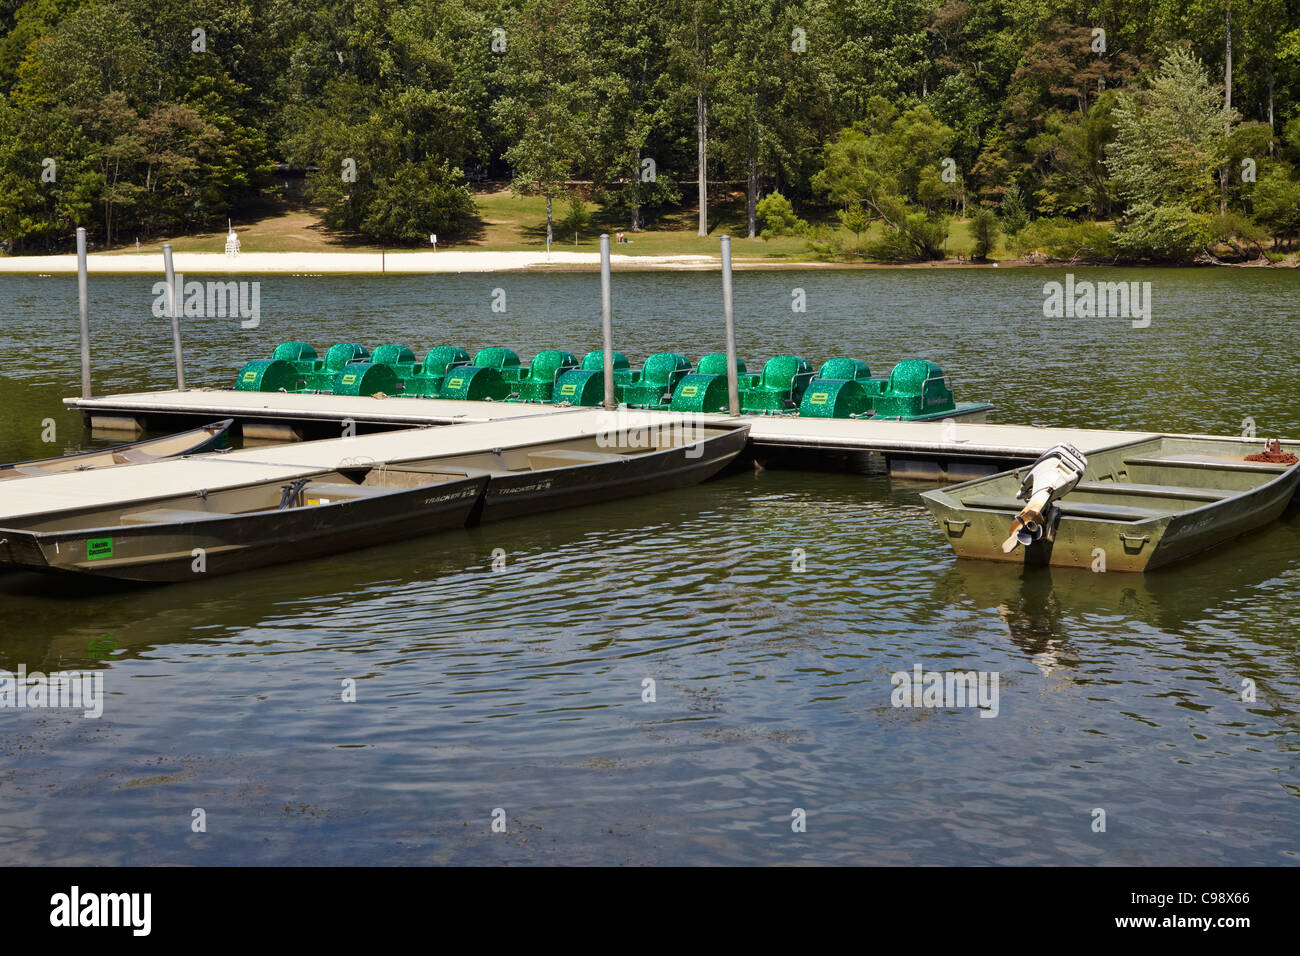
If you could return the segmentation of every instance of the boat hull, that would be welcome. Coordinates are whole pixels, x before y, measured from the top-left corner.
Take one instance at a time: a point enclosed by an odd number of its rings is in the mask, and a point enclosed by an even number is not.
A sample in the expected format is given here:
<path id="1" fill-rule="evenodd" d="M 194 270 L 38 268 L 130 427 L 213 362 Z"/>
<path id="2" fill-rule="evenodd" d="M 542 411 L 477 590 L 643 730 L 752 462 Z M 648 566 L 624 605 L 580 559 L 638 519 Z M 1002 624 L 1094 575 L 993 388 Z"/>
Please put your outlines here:
<path id="1" fill-rule="evenodd" d="M 494 475 L 490 479 L 477 520 L 485 522 L 507 519 L 688 487 L 706 480 L 722 470 L 741 453 L 747 442 L 747 429 L 733 429 L 705 438 L 693 445 L 682 445 L 598 462 L 542 471 Z"/>
<path id="2" fill-rule="evenodd" d="M 266 566 L 338 554 L 464 526 L 488 484 L 484 475 L 375 497 L 314 507 L 210 517 L 173 523 L 40 533 L 0 528 L 0 559 L 11 568 L 87 575 L 124 581 L 166 583 L 190 581 Z"/>
<path id="3" fill-rule="evenodd" d="M 1015 471 L 925 493 L 921 496 L 957 556 L 1018 564 L 1092 568 L 1096 570 L 1138 572 L 1152 570 L 1182 560 L 1264 527 L 1281 517 L 1300 485 L 1300 465 L 1257 468 L 1260 483 L 1256 487 L 1232 489 L 1232 480 L 1249 473 L 1250 466 L 1235 465 L 1233 472 L 1207 463 L 1199 468 L 1184 464 L 1167 470 L 1165 475 L 1183 482 L 1202 482 L 1186 490 L 1202 497 L 1182 500 L 1178 508 L 1139 521 L 1132 518 L 1152 505 L 1151 496 L 1095 495 L 1073 493 L 1062 500 L 1063 512 L 1051 541 L 1043 539 L 1005 554 L 1001 547 L 1016 509 L 1007 497 L 1007 489 L 1019 482 Z M 1124 446 L 1093 453 L 1086 477 L 1096 489 L 1098 478 L 1113 480 L 1109 490 L 1123 491 L 1126 466 L 1149 469 L 1155 475 L 1160 458 L 1126 460 Z M 1121 513 L 1132 508 L 1134 513 L 1120 520 L 1070 512 L 1071 502 L 1084 501 L 1083 508 L 1104 509 L 1113 501 Z M 1001 490 L 1002 499 L 983 493 L 990 487 Z M 1241 442 L 1242 452 L 1258 450 L 1253 443 Z M 1179 487 L 1170 479 L 1170 490 Z"/>

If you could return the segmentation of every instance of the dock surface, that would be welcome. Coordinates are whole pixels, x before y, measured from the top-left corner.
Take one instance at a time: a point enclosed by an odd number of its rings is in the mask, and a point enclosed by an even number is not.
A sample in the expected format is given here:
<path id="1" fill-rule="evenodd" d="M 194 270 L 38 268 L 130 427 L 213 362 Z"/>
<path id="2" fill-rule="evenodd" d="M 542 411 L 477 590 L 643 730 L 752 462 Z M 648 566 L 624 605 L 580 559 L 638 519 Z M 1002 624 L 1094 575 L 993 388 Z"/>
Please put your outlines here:
<path id="1" fill-rule="evenodd" d="M 591 409 L 516 403 L 389 397 L 384 398 L 295 393 L 238 391 L 225 389 L 189 389 L 184 391 L 168 390 L 97 397 L 63 399 L 66 406 L 82 410 L 89 415 L 178 415 L 211 418 L 257 418 L 270 421 L 353 421 L 392 425 L 430 425 L 493 421 Z"/>
<path id="2" fill-rule="evenodd" d="M 63 400 L 90 417 L 186 418 L 205 422 L 227 417 L 281 423 L 350 421 L 380 425 L 453 425 L 525 420 L 535 424 L 546 420 L 585 421 L 584 416 L 603 414 L 603 410 L 568 406 L 432 399 L 247 392 L 219 389 L 193 389 L 182 392 L 174 390 Z M 723 414 L 708 414 L 703 420 L 738 421 L 751 425 L 751 444 L 758 449 L 868 451 L 891 455 L 947 456 L 965 459 L 1035 458 L 1052 446 L 1066 441 L 1085 452 L 1131 440 L 1154 437 L 1158 433 L 1101 429 L 1084 429 L 952 421 L 932 422 L 875 421 L 868 419 L 822 419 L 783 415 L 742 415 L 735 419 Z M 671 412 L 645 412 L 653 422 L 658 415 L 666 422 L 679 415 Z"/>

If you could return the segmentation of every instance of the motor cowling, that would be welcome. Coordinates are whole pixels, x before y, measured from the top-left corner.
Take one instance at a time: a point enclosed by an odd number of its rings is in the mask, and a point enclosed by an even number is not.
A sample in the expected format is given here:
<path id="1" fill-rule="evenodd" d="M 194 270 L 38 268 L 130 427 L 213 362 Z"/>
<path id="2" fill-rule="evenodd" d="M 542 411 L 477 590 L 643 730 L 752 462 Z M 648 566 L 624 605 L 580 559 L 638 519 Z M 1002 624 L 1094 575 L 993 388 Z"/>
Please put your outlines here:
<path id="1" fill-rule="evenodd" d="M 1019 545 L 1027 546 L 1045 537 L 1050 540 L 1059 512 L 1056 502 L 1074 489 L 1083 476 L 1087 466 L 1087 457 L 1072 445 L 1063 443 L 1052 447 L 1037 459 L 1024 476 L 1017 498 L 1028 503 L 1013 520 L 1008 537 L 1001 547 L 1005 553 L 1011 553 Z"/>

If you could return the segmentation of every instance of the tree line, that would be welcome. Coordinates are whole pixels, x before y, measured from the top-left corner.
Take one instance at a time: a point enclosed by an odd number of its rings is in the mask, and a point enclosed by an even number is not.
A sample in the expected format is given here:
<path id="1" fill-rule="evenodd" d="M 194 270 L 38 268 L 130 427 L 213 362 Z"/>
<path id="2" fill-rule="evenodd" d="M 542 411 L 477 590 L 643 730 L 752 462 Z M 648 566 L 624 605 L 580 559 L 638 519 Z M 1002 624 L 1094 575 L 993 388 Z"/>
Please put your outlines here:
<path id="1" fill-rule="evenodd" d="M 632 232 L 685 203 L 698 203 L 700 236 L 723 187 L 742 194 L 748 235 L 800 232 L 824 256 L 919 259 L 941 257 L 954 215 L 971 218 L 978 254 L 986 254 L 999 231 L 1019 252 L 1077 259 L 1184 259 L 1230 252 L 1247 255 L 1295 241 L 1300 225 L 1300 0 L 590 0 L 0 0 L 0 236 L 14 253 L 66 247 L 78 225 L 108 246 L 252 215 L 276 198 L 284 166 L 308 171 L 309 194 L 334 229 L 367 239 L 400 244 L 465 233 L 475 222 L 473 180 L 492 176 L 546 200 L 548 238 L 575 184 Z"/>

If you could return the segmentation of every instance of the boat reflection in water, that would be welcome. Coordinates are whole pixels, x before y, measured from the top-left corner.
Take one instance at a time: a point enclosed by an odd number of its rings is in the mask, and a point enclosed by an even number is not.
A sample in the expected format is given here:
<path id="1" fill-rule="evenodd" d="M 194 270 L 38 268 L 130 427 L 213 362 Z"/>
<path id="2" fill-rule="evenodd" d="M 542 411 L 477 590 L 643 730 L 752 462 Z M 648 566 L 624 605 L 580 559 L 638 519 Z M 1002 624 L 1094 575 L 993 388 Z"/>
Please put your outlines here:
<path id="1" fill-rule="evenodd" d="M 1171 642 L 1189 646 L 1189 653 L 1225 652 L 1235 656 L 1245 643 L 1268 635 L 1237 635 L 1238 645 L 1228 631 L 1205 624 L 1226 616 L 1239 617 L 1238 606 L 1268 605 L 1276 591 L 1293 590 L 1300 577 L 1300 509 L 1293 505 L 1283 519 L 1266 529 L 1169 568 L 1140 575 L 1092 571 L 1086 568 L 1011 565 L 995 562 L 956 559 L 936 584 L 935 596 L 952 604 L 972 603 L 997 615 L 1007 628 L 1011 641 L 1037 665 L 1044 675 L 1064 678 L 1079 666 L 1090 642 L 1113 635 L 1157 651 Z"/>

